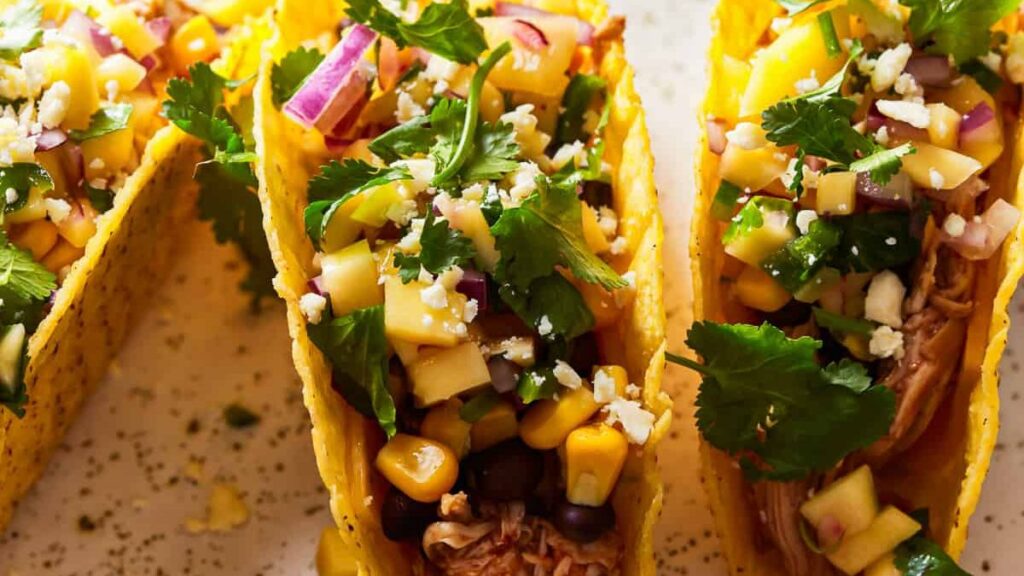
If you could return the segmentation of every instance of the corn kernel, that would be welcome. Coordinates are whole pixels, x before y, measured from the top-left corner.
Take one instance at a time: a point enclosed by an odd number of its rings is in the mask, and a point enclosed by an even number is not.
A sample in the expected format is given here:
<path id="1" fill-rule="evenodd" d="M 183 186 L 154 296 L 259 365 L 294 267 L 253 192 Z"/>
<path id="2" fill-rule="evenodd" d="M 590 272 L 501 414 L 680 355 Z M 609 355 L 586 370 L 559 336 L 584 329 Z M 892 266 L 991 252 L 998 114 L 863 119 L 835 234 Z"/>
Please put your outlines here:
<path id="1" fill-rule="evenodd" d="M 449 447 L 460 460 L 469 452 L 471 424 L 462 419 L 459 412 L 463 404 L 461 400 L 453 398 L 445 402 L 435 406 L 427 413 L 420 427 L 420 432 L 425 438 L 439 442 Z"/>
<path id="2" fill-rule="evenodd" d="M 458 461 L 456 455 L 445 445 L 428 439 L 399 433 L 391 439 L 378 453 L 375 463 L 378 470 L 390 483 L 414 500 L 425 503 L 436 502 L 454 486 L 458 476 Z"/>
<path id="3" fill-rule="evenodd" d="M 40 262 L 46 269 L 56 274 L 60 273 L 62 269 L 74 263 L 84 254 L 84 250 L 71 244 L 65 240 L 61 239 L 46 255 Z"/>
<path id="4" fill-rule="evenodd" d="M 577 389 L 564 392 L 558 400 L 543 400 L 527 412 L 520 425 L 520 436 L 527 445 L 538 450 L 547 450 L 556 448 L 564 442 L 570 432 L 588 420 L 601 407 L 594 399 L 593 393 L 586 386 Z"/>
<path id="5" fill-rule="evenodd" d="M 470 447 L 473 452 L 479 452 L 504 441 L 515 437 L 519 432 L 519 425 L 514 407 L 507 402 L 498 402 L 486 415 L 472 425 Z"/>
<path id="6" fill-rule="evenodd" d="M 567 489 L 566 496 L 570 503 L 585 506 L 600 506 L 605 503 L 616 485 L 626 459 L 628 448 L 628 442 L 624 435 L 614 428 L 605 424 L 597 424 L 578 428 L 570 433 L 566 441 L 565 456 Z"/>
<path id="7" fill-rule="evenodd" d="M 57 228 L 50 220 L 40 219 L 24 225 L 13 227 L 10 232 L 10 240 L 16 246 L 31 253 L 34 260 L 39 261 L 55 246 L 58 240 Z"/>
<path id="8" fill-rule="evenodd" d="M 197 15 L 185 22 L 174 34 L 170 43 L 174 62 L 180 72 L 185 73 L 191 65 L 197 62 L 211 60 L 216 57 L 220 50 L 219 42 L 216 31 L 208 18 L 203 15 Z"/>

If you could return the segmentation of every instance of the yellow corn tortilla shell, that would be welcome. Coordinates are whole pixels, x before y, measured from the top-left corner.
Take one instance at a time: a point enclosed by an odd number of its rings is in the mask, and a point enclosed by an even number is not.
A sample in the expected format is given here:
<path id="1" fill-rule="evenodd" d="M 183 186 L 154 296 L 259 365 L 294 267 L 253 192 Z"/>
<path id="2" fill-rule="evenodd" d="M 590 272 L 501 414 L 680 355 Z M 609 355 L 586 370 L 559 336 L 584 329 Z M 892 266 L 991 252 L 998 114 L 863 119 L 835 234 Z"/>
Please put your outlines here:
<path id="1" fill-rule="evenodd" d="M 303 383 L 304 399 L 311 416 L 313 443 L 321 476 L 330 496 L 330 506 L 346 550 L 362 574 L 391 575 L 422 573 L 424 568 L 418 546 L 394 543 L 385 538 L 380 527 L 381 481 L 375 478 L 373 460 L 383 440 L 377 423 L 358 415 L 331 387 L 331 367 L 307 336 L 306 320 L 299 308 L 299 298 L 308 291 L 307 282 L 315 273 L 313 263 L 314 248 L 304 231 L 302 215 L 306 202 L 306 183 L 325 159 L 321 136 L 304 130 L 272 107 L 270 77 L 273 62 L 299 45 L 331 37 L 344 16 L 342 3 L 322 0 L 278 0 L 276 37 L 268 45 L 256 89 L 256 136 L 261 199 L 264 211 L 264 223 L 278 272 L 275 284 L 279 295 L 286 301 L 295 365 Z M 614 330 L 601 335 L 622 357 L 609 359 L 624 364 L 635 383 L 643 383 L 643 403 L 658 416 L 654 432 L 642 450 L 634 450 L 613 499 L 626 548 L 623 569 L 628 575 L 654 575 L 653 527 L 661 507 L 662 488 L 657 472 L 654 447 L 669 427 L 670 401 L 660 390 L 664 359 L 665 315 L 662 299 L 662 227 L 653 177 L 653 164 L 643 111 L 633 85 L 633 71 L 625 60 L 623 45 L 614 43 L 603 60 L 601 74 L 609 83 L 612 110 L 607 132 L 607 160 L 612 167 L 615 193 L 614 204 L 633 258 L 615 264 L 620 271 L 636 271 L 637 297 Z M 579 0 L 573 5 L 581 17 L 596 23 L 607 17 L 607 8 L 601 0 Z"/>
<path id="2" fill-rule="evenodd" d="M 912 508 L 927 507 L 930 511 L 930 536 L 956 558 L 963 552 L 969 520 L 976 508 L 998 433 L 998 367 L 1006 342 L 1009 320 L 1007 308 L 1024 269 L 1024 223 L 1007 240 L 1000 255 L 980 265 L 975 298 L 976 307 L 971 318 L 961 371 L 954 389 L 936 415 L 928 431 L 898 462 L 876 472 L 876 483 L 904 498 Z M 729 456 L 705 444 L 702 448 L 704 480 L 726 557 L 733 575 L 785 575 L 779 553 L 757 541 L 757 516 L 748 498 L 742 474 Z M 726 69 L 728 56 L 747 62 L 768 30 L 772 19 L 783 13 L 773 0 L 720 0 L 714 15 L 708 68 L 709 88 L 699 121 L 703 131 L 707 118 L 721 113 L 723 99 L 743 91 Z M 724 259 L 718 223 L 710 215 L 711 203 L 720 181 L 718 175 L 719 157 L 709 151 L 706 130 L 702 135 L 696 163 L 697 187 L 690 249 L 694 276 L 695 320 L 726 321 L 722 290 L 718 283 Z M 1019 179 L 1024 150 L 1019 126 L 1007 132 L 1007 153 L 992 169 L 987 203 L 1001 198 L 1024 210 L 1024 184 Z"/>
<path id="3" fill-rule="evenodd" d="M 29 362 L 24 375 L 29 398 L 24 418 L 19 419 L 7 410 L 0 410 L 0 532 L 6 526 L 17 502 L 40 476 L 85 399 L 102 378 L 138 314 L 152 303 L 152 294 L 159 287 L 173 251 L 177 231 L 194 214 L 197 189 L 192 177 L 195 165 L 200 159 L 199 142 L 170 125 L 159 130 L 146 146 L 139 166 L 116 195 L 113 207 L 99 219 L 96 234 L 89 240 L 83 256 L 75 263 L 58 292 L 54 305 L 29 341 Z M 254 20 L 234 32 L 217 67 L 219 72 L 241 78 L 256 71 L 261 41 L 270 35 L 266 20 Z"/>

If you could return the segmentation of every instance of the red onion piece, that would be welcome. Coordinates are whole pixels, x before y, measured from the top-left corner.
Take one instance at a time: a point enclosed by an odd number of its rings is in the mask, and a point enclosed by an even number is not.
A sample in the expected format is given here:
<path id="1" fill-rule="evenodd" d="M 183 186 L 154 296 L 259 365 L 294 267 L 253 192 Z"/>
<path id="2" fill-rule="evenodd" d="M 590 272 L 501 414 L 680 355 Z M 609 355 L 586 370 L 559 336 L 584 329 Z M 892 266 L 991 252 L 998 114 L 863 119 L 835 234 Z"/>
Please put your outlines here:
<path id="1" fill-rule="evenodd" d="M 284 107 L 285 114 L 307 128 L 315 127 L 326 135 L 341 136 L 354 124 L 367 100 L 366 94 L 369 80 L 360 65 L 365 54 L 374 44 L 378 35 L 364 25 L 356 25 L 314 71 Z"/>
<path id="2" fill-rule="evenodd" d="M 150 54 L 138 60 L 141 65 L 146 68 L 147 71 L 151 71 L 159 66 L 161 62 L 159 58 L 154 54 Z"/>
<path id="3" fill-rule="evenodd" d="M 964 257 L 970 260 L 982 260 L 987 259 L 994 255 L 1017 226 L 1021 215 L 1018 209 L 1002 199 L 997 199 L 980 218 L 968 220 L 962 234 L 958 236 L 951 236 L 943 228 L 942 235 L 942 240 Z"/>
<path id="4" fill-rule="evenodd" d="M 325 134 L 324 139 L 326 148 L 331 152 L 341 154 L 355 141 L 349 138 L 339 138 Z"/>
<path id="5" fill-rule="evenodd" d="M 79 145 L 70 143 L 60 147 L 61 157 L 61 165 L 66 177 L 71 184 L 76 187 L 80 186 L 84 180 L 85 168 L 84 156 Z"/>
<path id="6" fill-rule="evenodd" d="M 995 119 L 995 114 L 991 107 L 985 102 L 981 102 L 972 110 L 963 116 L 960 126 L 960 130 L 961 136 L 967 136 L 976 131 L 984 127 Z"/>
<path id="7" fill-rule="evenodd" d="M 519 371 L 516 365 L 502 356 L 496 356 L 487 361 L 487 366 L 490 374 L 492 387 L 499 393 L 507 393 L 515 390 L 518 382 L 518 377 Z"/>
<path id="8" fill-rule="evenodd" d="M 908 62 L 904 71 L 914 77 L 918 84 L 928 87 L 947 87 L 951 85 L 953 70 L 947 56 L 941 55 L 914 55 Z"/>
<path id="9" fill-rule="evenodd" d="M 543 32 L 535 25 L 525 20 L 519 19 L 512 20 L 513 28 L 513 36 L 528 48 L 534 51 L 539 51 L 549 46 L 549 42 Z"/>
<path id="10" fill-rule="evenodd" d="M 805 157 L 804 162 L 808 169 L 809 169 L 813 172 L 820 172 L 826 168 L 827 164 L 826 160 L 816 156 L 811 156 L 809 155 Z"/>
<path id="11" fill-rule="evenodd" d="M 72 10 L 60 28 L 63 33 L 80 42 L 91 46 L 102 58 L 121 51 L 114 44 L 114 40 L 112 34 L 84 13 L 78 10 Z"/>
<path id="12" fill-rule="evenodd" d="M 468 298 L 477 301 L 478 305 L 478 311 L 482 312 L 488 310 L 488 286 L 485 274 L 474 269 L 465 269 L 462 280 L 456 285 L 456 291 L 463 294 Z"/>
<path id="13" fill-rule="evenodd" d="M 544 17 L 550 17 L 571 18 L 577 23 L 577 40 L 578 44 L 588 46 L 593 44 L 594 29 L 593 25 L 578 18 L 566 15 L 553 13 L 527 5 L 508 2 L 504 2 L 498 1 L 495 6 L 495 16 L 523 18 Z"/>
<path id="14" fill-rule="evenodd" d="M 872 181 L 868 173 L 861 173 L 857 174 L 856 190 L 857 194 L 877 204 L 891 207 L 908 208 L 913 204 L 914 196 L 914 190 L 912 180 L 906 173 L 900 172 L 893 177 L 886 185 L 882 186 Z"/>
<path id="15" fill-rule="evenodd" d="M 327 297 L 327 292 L 323 284 L 323 276 L 318 276 L 311 279 L 307 282 L 307 286 L 311 293 L 314 293 L 320 296 Z"/>
<path id="16" fill-rule="evenodd" d="M 728 144 L 725 127 L 719 120 L 706 120 L 706 126 L 709 150 L 713 153 L 717 155 L 723 154 Z"/>
<path id="17" fill-rule="evenodd" d="M 47 129 L 36 135 L 36 151 L 45 151 L 52 150 L 61 146 L 68 141 L 68 136 L 63 130 L 57 129 Z"/>
<path id="18" fill-rule="evenodd" d="M 172 28 L 172 23 L 170 19 L 166 17 L 161 17 L 148 21 L 146 24 L 146 28 L 154 37 L 158 39 L 161 45 L 166 44 L 170 36 Z"/>

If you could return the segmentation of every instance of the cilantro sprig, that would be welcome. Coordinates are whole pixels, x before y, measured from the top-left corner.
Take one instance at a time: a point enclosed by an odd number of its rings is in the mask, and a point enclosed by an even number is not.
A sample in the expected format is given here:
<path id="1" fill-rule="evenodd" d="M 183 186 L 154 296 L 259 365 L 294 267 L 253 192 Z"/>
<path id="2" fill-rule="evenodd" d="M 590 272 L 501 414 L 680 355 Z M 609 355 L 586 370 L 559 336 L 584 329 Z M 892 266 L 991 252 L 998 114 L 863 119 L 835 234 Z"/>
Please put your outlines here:
<path id="1" fill-rule="evenodd" d="M 487 46 L 482 28 L 468 11 L 465 0 L 454 0 L 448 3 L 435 2 L 428 5 L 415 23 L 406 22 L 383 6 L 379 0 L 349 0 L 347 11 L 348 16 L 396 42 L 400 49 L 408 45 L 421 47 L 434 54 L 464 64 L 474 63 Z"/>
<path id="2" fill-rule="evenodd" d="M 395 264 L 399 269 L 399 275 L 404 284 L 417 279 L 422 268 L 433 274 L 439 274 L 455 266 L 462 266 L 471 261 L 476 255 L 475 244 L 460 231 L 450 228 L 446 219 L 437 219 L 432 210 L 427 212 L 420 238 L 421 252 L 415 256 L 396 252 L 394 259 Z"/>
<path id="3" fill-rule="evenodd" d="M 849 360 L 821 367 L 814 356 L 823 343 L 808 337 L 790 339 L 780 330 L 768 324 L 760 326 L 699 322 L 689 331 L 687 345 L 703 358 L 703 363 L 670 354 L 665 359 L 699 372 L 703 377 L 697 401 L 698 428 L 712 446 L 738 457 L 748 478 L 786 481 L 804 477 L 811 473 L 829 470 L 848 454 L 868 446 L 887 433 L 895 412 L 895 395 L 885 387 L 873 384 L 864 366 Z"/>
<path id="4" fill-rule="evenodd" d="M 332 219 L 343 205 L 358 194 L 371 188 L 392 182 L 411 178 L 409 172 L 401 167 L 378 168 L 361 160 L 346 159 L 341 162 L 334 160 L 321 167 L 321 172 L 309 180 L 307 194 L 309 203 L 304 212 L 304 220 L 307 233 L 315 245 L 322 246 L 325 240 L 325 234 Z"/>
<path id="5" fill-rule="evenodd" d="M 42 4 L 36 0 L 19 0 L 0 14 L 0 59 L 7 60 L 16 60 L 23 52 L 37 48 L 42 44 L 43 32 L 41 25 L 43 10 Z"/>
<path id="6" fill-rule="evenodd" d="M 985 54 L 991 49 L 991 27 L 1002 18 L 1018 8 L 1019 0 L 900 0 L 900 4 L 911 9 L 908 25 L 916 43 L 924 47 L 928 52 L 952 56 L 958 66 Z"/>
<path id="7" fill-rule="evenodd" d="M 239 128 L 225 105 L 224 91 L 238 87 L 246 81 L 232 81 L 220 76 L 206 63 L 198 63 L 189 68 L 189 78 L 176 78 L 169 81 L 167 88 L 168 99 L 163 104 L 164 115 L 181 130 L 194 136 L 204 143 L 206 161 L 196 166 L 196 179 L 200 186 L 198 205 L 201 219 L 211 221 L 218 242 L 232 242 L 238 246 L 251 266 L 248 275 L 241 288 L 253 294 L 253 305 L 257 306 L 261 298 L 273 296 L 272 280 L 275 270 L 262 225 L 262 212 L 255 190 L 258 184 L 251 165 L 253 157 Z"/>
<path id="8" fill-rule="evenodd" d="M 318 49 L 314 48 L 299 47 L 285 55 L 280 61 L 273 64 L 271 74 L 272 99 L 274 106 L 278 108 L 290 99 L 301 86 L 309 75 L 318 67 L 325 57 Z"/>
<path id="9" fill-rule="evenodd" d="M 528 288 L 521 289 L 509 284 L 502 285 L 499 289 L 499 294 L 503 302 L 507 305 L 528 325 L 537 330 L 547 342 L 559 341 L 568 342 L 593 330 L 595 319 L 579 291 L 567 280 L 556 271 L 531 282 Z"/>
<path id="10" fill-rule="evenodd" d="M 0 190 L 14 189 L 18 197 L 15 201 L 8 203 L 4 194 L 0 199 L 0 203 L 3 207 L 3 213 L 12 212 L 22 207 L 27 203 L 31 189 L 35 188 L 43 192 L 52 190 L 54 185 L 51 175 L 40 165 L 33 163 L 15 163 L 10 166 L 0 168 Z"/>
<path id="11" fill-rule="evenodd" d="M 98 138 L 123 129 L 127 127 L 133 111 L 133 106 L 128 103 L 117 103 L 103 106 L 91 116 L 88 128 L 84 130 L 71 130 L 68 135 L 77 142 L 82 142 L 92 139 Z"/>

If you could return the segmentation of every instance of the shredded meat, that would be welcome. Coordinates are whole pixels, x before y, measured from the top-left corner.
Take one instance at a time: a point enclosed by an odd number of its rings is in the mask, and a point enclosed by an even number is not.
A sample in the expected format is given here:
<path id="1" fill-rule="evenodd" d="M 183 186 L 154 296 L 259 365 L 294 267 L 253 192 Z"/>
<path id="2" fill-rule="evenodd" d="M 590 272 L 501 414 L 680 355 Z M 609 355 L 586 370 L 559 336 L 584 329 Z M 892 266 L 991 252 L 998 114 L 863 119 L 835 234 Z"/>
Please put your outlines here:
<path id="1" fill-rule="evenodd" d="M 764 531 L 775 548 L 781 553 L 787 572 L 790 576 L 827 576 L 835 573 L 825 557 L 810 550 L 805 544 L 801 536 L 799 507 L 807 497 L 809 489 L 814 485 L 812 480 L 791 482 L 761 482 L 753 485 L 753 493 Z"/>
<path id="2" fill-rule="evenodd" d="M 579 544 L 564 537 L 547 521 L 526 514 L 524 504 L 520 502 L 498 504 L 488 503 L 481 505 L 480 516 L 466 518 L 464 514 L 469 508 L 465 494 L 460 493 L 443 499 L 440 508 L 441 521 L 428 526 L 423 538 L 423 548 L 429 560 L 440 573 L 464 576 L 609 576 L 618 574 L 623 545 L 617 533 L 611 531 L 598 540 L 588 544 Z"/>

